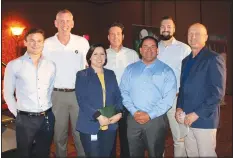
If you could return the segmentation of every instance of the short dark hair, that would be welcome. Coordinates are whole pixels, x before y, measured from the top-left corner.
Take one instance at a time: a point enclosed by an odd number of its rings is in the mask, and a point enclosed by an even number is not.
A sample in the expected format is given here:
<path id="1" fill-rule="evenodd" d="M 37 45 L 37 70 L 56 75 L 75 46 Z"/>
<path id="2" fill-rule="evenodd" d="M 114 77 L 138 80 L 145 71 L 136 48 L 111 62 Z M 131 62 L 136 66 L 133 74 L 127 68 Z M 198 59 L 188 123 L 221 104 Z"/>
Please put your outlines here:
<path id="1" fill-rule="evenodd" d="M 142 48 L 143 42 L 148 39 L 154 40 L 157 48 L 158 48 L 158 41 L 155 37 L 151 36 L 147 36 L 143 38 L 142 38 L 140 43 L 139 46 L 141 48 Z"/>
<path id="2" fill-rule="evenodd" d="M 62 14 L 69 13 L 73 18 L 73 15 L 71 11 L 67 9 L 61 9 L 63 10 L 59 10 L 56 15 L 56 20 L 57 18 L 60 14 Z"/>
<path id="3" fill-rule="evenodd" d="M 25 42 L 26 41 L 28 36 L 31 34 L 39 33 L 42 34 L 42 35 L 45 40 L 45 34 L 43 30 L 38 28 L 33 28 L 28 31 L 26 33 L 24 37 Z"/>
<path id="4" fill-rule="evenodd" d="M 103 45 L 101 44 L 95 44 L 91 45 L 86 55 L 86 60 L 90 68 L 91 64 L 91 60 L 90 59 L 94 51 L 97 47 L 101 47 L 105 50 L 104 51 L 106 57 L 105 62 L 103 66 L 105 66 L 107 63 L 107 54 L 105 49 Z"/>
<path id="5" fill-rule="evenodd" d="M 112 23 L 109 27 L 108 32 L 109 32 L 112 27 L 117 27 L 121 28 L 122 32 L 122 36 L 124 33 L 124 25 L 121 23 L 117 21 L 117 22 Z"/>
<path id="6" fill-rule="evenodd" d="M 161 22 L 164 20 L 172 20 L 175 27 L 175 22 L 173 18 L 170 16 L 164 16 L 161 18 Z"/>

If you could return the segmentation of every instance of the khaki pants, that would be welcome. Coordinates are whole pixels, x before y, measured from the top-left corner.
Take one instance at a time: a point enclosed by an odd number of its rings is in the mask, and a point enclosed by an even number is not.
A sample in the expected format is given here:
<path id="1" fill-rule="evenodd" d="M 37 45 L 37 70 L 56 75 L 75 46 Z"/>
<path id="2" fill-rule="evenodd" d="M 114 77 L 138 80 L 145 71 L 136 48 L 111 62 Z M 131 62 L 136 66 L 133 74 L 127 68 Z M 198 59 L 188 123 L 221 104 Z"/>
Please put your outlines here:
<path id="1" fill-rule="evenodd" d="M 184 142 L 180 141 L 180 128 L 178 123 L 175 118 L 176 107 L 177 101 L 177 97 L 176 97 L 173 104 L 172 108 L 167 112 L 167 115 L 169 123 L 170 128 L 172 133 L 174 145 L 174 157 L 187 157 L 187 155 L 185 149 Z"/>
<path id="2" fill-rule="evenodd" d="M 185 146 L 187 153 L 188 157 L 217 157 L 217 155 L 215 151 L 216 145 L 216 135 L 217 129 L 204 129 L 194 128 L 190 128 L 190 130 L 188 134 L 185 138 Z"/>
<path id="3" fill-rule="evenodd" d="M 67 157 L 67 151 L 68 131 L 69 120 L 70 118 L 72 129 L 72 134 L 74 141 L 75 146 L 78 154 L 78 156 L 85 156 L 84 150 L 80 140 L 80 136 L 78 131 L 76 129 L 76 124 L 78 116 L 79 108 L 76 97 L 75 92 L 67 92 L 53 91 L 52 98 L 53 107 L 52 109 L 55 116 L 54 140 L 56 147 L 56 157 Z"/>

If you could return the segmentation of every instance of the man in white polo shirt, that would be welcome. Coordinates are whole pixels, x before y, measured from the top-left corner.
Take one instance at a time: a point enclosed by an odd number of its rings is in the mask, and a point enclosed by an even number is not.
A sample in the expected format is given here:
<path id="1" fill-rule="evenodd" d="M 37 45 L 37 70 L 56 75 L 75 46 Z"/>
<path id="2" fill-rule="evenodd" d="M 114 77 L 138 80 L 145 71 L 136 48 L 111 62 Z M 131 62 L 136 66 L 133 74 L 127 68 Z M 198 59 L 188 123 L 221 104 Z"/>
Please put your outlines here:
<path id="1" fill-rule="evenodd" d="M 126 67 L 130 64 L 135 62 L 139 60 L 139 58 L 138 54 L 134 50 L 124 47 L 122 44 L 124 37 L 124 25 L 118 22 L 114 22 L 109 28 L 108 33 L 108 39 L 110 43 L 110 48 L 106 50 L 107 52 L 107 63 L 105 67 L 106 68 L 113 70 L 115 72 L 118 84 L 120 84 L 120 81 L 123 73 Z M 119 122 L 119 130 L 120 146 L 121 150 L 120 154 L 121 158 L 130 157 L 129 153 L 127 137 L 127 129 L 126 120 L 128 112 L 125 108 L 125 112 L 122 118 Z M 112 154 L 112 156 L 116 156 L 115 149 Z"/>
<path id="2" fill-rule="evenodd" d="M 161 41 L 159 43 L 158 47 L 159 51 L 158 54 L 158 58 L 172 68 L 176 76 L 177 82 L 177 94 L 172 107 L 167 113 L 168 118 L 170 127 L 172 133 L 174 144 L 174 157 L 187 157 L 186 152 L 184 146 L 184 140 L 180 135 L 180 129 L 179 125 L 176 120 L 175 117 L 177 98 L 179 90 L 180 85 L 180 81 L 181 67 L 182 61 L 185 57 L 191 53 L 191 48 L 186 44 L 176 40 L 174 37 L 175 29 L 175 25 L 173 20 L 172 17 L 166 16 L 162 18 L 160 25 L 160 37 Z"/>
<path id="3" fill-rule="evenodd" d="M 69 10 L 62 10 L 57 13 L 55 22 L 54 23 L 58 31 L 55 35 L 45 40 L 44 55 L 46 56 L 56 64 L 57 71 L 56 76 L 53 94 L 52 95 L 53 110 L 56 120 L 55 125 L 54 136 L 54 140 L 56 147 L 56 157 L 67 157 L 67 152 L 68 130 L 69 120 L 70 118 L 72 129 L 72 134 L 74 139 L 74 143 L 79 156 L 83 156 L 85 155 L 80 139 L 79 133 L 76 129 L 76 122 L 78 118 L 79 106 L 78 108 L 77 100 L 75 94 L 75 84 L 76 76 L 76 72 L 85 68 L 86 59 L 85 61 L 86 54 L 89 48 L 89 44 L 87 40 L 83 37 L 71 34 L 71 30 L 74 26 L 73 15 Z"/>

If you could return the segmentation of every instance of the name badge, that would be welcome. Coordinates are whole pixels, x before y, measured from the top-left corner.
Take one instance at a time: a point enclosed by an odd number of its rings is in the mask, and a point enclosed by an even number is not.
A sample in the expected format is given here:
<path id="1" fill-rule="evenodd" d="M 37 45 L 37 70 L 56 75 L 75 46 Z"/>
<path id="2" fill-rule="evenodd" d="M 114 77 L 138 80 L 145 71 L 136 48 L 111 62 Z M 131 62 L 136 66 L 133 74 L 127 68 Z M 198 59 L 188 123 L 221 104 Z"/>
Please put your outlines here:
<path id="1" fill-rule="evenodd" d="M 91 135 L 91 141 L 97 141 L 98 139 L 97 134 L 95 135 Z"/>

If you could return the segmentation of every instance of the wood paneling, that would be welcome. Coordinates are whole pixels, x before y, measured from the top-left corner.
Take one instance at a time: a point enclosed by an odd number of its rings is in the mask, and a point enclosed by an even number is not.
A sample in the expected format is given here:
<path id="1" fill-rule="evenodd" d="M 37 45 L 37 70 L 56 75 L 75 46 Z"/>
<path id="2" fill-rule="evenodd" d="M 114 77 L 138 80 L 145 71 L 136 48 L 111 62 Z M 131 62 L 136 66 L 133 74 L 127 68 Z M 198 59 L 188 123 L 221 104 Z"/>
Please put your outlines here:
<path id="1" fill-rule="evenodd" d="M 130 2 L 131 1 L 126 1 L 120 3 L 118 2 L 104 5 L 100 6 L 96 6 L 99 13 L 99 17 L 97 21 L 96 22 L 95 26 L 97 26 L 98 30 L 95 34 L 96 36 L 94 41 L 93 39 L 93 42 L 100 41 L 104 43 L 104 44 L 108 46 L 109 44 L 107 43 L 109 43 L 107 39 L 108 32 L 108 28 L 113 22 L 118 21 L 119 21 L 124 24 L 125 29 L 124 30 L 125 36 L 124 41 L 124 45 L 128 47 L 132 48 L 132 24 L 142 24 L 143 22 L 143 7 L 142 2 L 138 1 L 134 1 Z"/>
<path id="2" fill-rule="evenodd" d="M 153 1 L 152 4 L 152 26 L 159 27 L 160 27 L 160 22 L 162 17 L 165 16 L 172 16 L 174 19 L 175 15 L 175 1 Z"/>
<path id="3" fill-rule="evenodd" d="M 230 22 L 230 5 L 229 1 L 202 1 L 202 21 L 204 25 L 206 25 L 209 34 L 225 35 L 228 36 L 229 34 L 228 30 L 229 32 Z"/>
<path id="4" fill-rule="evenodd" d="M 231 4 L 233 2 L 227 1 L 202 1 L 202 23 L 207 27 L 209 36 L 210 35 L 221 35 L 226 36 L 227 42 L 227 64 L 227 76 L 226 93 L 228 94 L 232 94 L 232 52 L 230 46 L 232 42 L 230 42 L 230 36 L 232 36 L 230 24 L 231 18 L 230 10 Z M 222 52 L 217 52 L 220 53 Z"/>
<path id="5" fill-rule="evenodd" d="M 197 22 L 200 22 L 200 1 L 196 0 L 198 1 L 176 1 L 176 35 L 175 35 L 177 39 L 183 42 L 187 43 L 187 32 L 190 25 Z"/>

